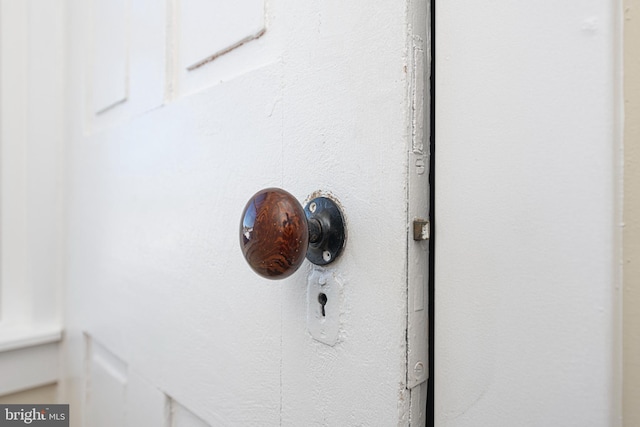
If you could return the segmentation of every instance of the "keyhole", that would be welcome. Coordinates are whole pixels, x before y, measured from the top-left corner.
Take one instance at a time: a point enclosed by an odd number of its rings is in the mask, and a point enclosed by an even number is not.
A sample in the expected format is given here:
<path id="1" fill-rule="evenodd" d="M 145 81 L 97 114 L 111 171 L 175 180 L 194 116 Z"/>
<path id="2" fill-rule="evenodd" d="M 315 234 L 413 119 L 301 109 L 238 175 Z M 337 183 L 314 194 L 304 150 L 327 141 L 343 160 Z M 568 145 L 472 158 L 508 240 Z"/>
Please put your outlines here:
<path id="1" fill-rule="evenodd" d="M 318 302 L 320 303 L 321 307 L 321 313 L 324 318 L 325 316 L 325 306 L 327 302 L 327 295 L 324 293 L 319 293 L 318 298 Z"/>

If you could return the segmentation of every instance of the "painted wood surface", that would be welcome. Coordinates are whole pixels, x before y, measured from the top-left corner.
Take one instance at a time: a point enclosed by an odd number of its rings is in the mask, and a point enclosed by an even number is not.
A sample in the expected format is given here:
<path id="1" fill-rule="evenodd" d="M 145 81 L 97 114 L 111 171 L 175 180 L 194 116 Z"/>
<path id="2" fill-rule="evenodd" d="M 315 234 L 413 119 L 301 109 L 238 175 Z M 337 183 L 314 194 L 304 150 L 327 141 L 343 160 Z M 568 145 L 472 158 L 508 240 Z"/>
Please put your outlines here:
<path id="1" fill-rule="evenodd" d="M 623 426 L 628 427 L 640 424 L 640 407 L 636 404 L 640 399 L 640 216 L 640 51 L 640 0 L 624 0 L 624 89 L 625 111 L 624 144 L 624 227 L 623 241 L 624 263 L 623 350 Z"/>
<path id="2" fill-rule="evenodd" d="M 436 241 L 435 396 L 436 426 L 619 426 L 619 332 L 620 246 L 621 112 L 619 56 L 620 1 L 572 0 L 563 2 L 545 1 L 533 3 L 502 1 L 493 2 L 439 1 L 436 10 L 436 210 L 437 232 Z"/>
<path id="3" fill-rule="evenodd" d="M 0 0 L 0 395 L 5 403 L 19 399 L 26 403 L 29 397 L 53 401 L 50 392 L 39 393 L 40 387 L 56 383 L 59 377 L 59 342 L 61 338 L 62 301 L 61 296 L 64 279 L 63 225 L 64 221 L 62 145 L 65 131 L 65 70 L 64 63 L 65 41 L 63 0 L 43 1 L 24 1 Z M 26 392 L 34 387 L 33 393 Z"/>
<path id="4" fill-rule="evenodd" d="M 141 2 L 127 3 L 127 100 L 96 112 L 91 62 L 96 47 L 86 35 L 101 29 L 92 19 L 91 3 L 70 0 L 68 7 L 69 61 L 68 200 L 68 255 L 64 389 L 71 400 L 86 409 L 77 425 L 100 425 L 96 414 L 107 404 L 112 422 L 133 425 L 133 420 L 162 418 L 167 425 L 305 426 L 310 425 L 409 425 L 411 402 L 419 413 L 425 394 L 412 396 L 407 386 L 407 161 L 412 139 L 408 65 L 408 3 L 388 1 L 372 7 L 366 1 L 306 3 L 286 0 L 265 2 L 263 35 L 216 56 L 222 44 L 207 44 L 217 29 L 207 26 L 206 39 L 198 39 L 203 16 L 184 9 L 204 2 L 169 2 L 169 8 L 150 8 L 148 17 L 140 13 Z M 329 192 L 340 202 L 347 221 L 348 244 L 340 259 L 321 271 L 342 285 L 336 313 L 340 329 L 333 346 L 314 339 L 307 330 L 308 303 L 307 278 L 319 269 L 306 262 L 297 272 L 280 282 L 261 278 L 246 264 L 238 244 L 238 221 L 248 198 L 261 188 L 283 187 L 301 201 L 318 192 Z M 237 15 L 256 12 L 257 2 L 224 3 Z M 209 54 L 217 57 L 196 67 L 184 66 Z M 141 401 L 140 413 L 117 412 Z M 225 12 L 213 3 L 202 9 L 203 13 Z"/>

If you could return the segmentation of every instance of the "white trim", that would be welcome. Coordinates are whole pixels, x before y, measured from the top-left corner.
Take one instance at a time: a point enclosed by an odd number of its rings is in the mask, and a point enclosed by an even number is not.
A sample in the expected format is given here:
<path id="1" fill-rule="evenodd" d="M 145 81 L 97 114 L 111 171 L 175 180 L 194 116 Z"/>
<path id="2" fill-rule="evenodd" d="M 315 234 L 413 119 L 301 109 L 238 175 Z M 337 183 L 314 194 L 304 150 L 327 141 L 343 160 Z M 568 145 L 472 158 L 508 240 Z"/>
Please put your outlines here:
<path id="1" fill-rule="evenodd" d="M 0 379 L 0 396 L 14 393 L 49 384 L 57 383 L 59 379 L 59 343 L 62 339 L 62 331 L 58 326 L 47 325 L 45 326 L 13 328 L 5 326 L 1 328 L 0 337 Z"/>
<path id="2" fill-rule="evenodd" d="M 14 393 L 49 384 L 57 383 L 59 379 L 59 345 L 57 341 L 37 345 L 31 344 L 9 351 L 0 352 L 0 377 L 2 380 L 0 383 L 0 396 Z"/>
<path id="3" fill-rule="evenodd" d="M 27 329 L 2 330 L 0 333 L 0 353 L 10 351 L 17 350 L 40 345 L 58 342 L 62 340 L 62 331 L 58 326 L 54 327 L 33 328 Z"/>
<path id="4" fill-rule="evenodd" d="M 64 275 L 64 196 L 61 184 L 64 174 L 63 160 L 64 128 L 64 55 L 65 29 L 63 20 L 64 6 L 61 0 L 46 3 L 33 1 L 19 2 L 0 0 L 0 61 L 2 65 L 0 72 L 0 122 L 0 245 L 0 337 L 27 334 L 48 328 L 33 325 L 61 325 L 61 297 Z"/>
<path id="5" fill-rule="evenodd" d="M 62 319 L 61 294 L 64 276 L 63 192 L 61 184 L 64 176 L 64 125 L 65 51 L 64 0 L 43 2 L 30 0 L 22 2 L 0 0 L 0 88 L 0 122 L 0 263 L 0 395 L 58 382 L 59 347 Z"/>

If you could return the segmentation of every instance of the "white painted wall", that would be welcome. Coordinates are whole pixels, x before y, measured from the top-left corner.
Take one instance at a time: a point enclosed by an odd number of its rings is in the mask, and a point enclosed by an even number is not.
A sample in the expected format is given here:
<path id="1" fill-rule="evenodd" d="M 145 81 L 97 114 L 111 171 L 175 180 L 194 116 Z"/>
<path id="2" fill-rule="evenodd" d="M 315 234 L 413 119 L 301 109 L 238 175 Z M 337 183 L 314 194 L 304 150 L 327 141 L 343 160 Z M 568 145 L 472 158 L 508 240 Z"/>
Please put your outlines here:
<path id="1" fill-rule="evenodd" d="M 62 1 L 32 0 L 24 2 L 1 0 L 0 7 L 0 210 L 0 344 L 8 336 L 28 332 L 59 330 L 62 316 L 59 293 L 63 279 L 61 242 L 63 234 L 62 143 L 64 136 L 64 31 Z"/>
<path id="2" fill-rule="evenodd" d="M 0 396 L 56 382 L 58 378 L 58 342 L 61 338 L 62 316 L 61 292 L 64 279 L 63 222 L 63 159 L 62 148 L 65 124 L 65 80 L 64 75 L 65 29 L 63 20 L 64 0 L 0 0 Z"/>
<path id="3" fill-rule="evenodd" d="M 640 353 L 640 176 L 640 0 L 625 0 L 624 31 L 624 88 L 625 110 L 624 145 L 624 242 L 623 248 L 624 256 L 624 279 L 623 332 L 624 336 L 623 373 L 623 418 L 625 427 L 633 427 L 640 424 Z"/>
<path id="4" fill-rule="evenodd" d="M 436 138 L 436 339 L 435 406 L 436 426 L 607 426 L 619 423 L 618 338 L 619 241 L 620 109 L 618 66 L 618 1 L 582 0 L 523 2 L 502 1 L 480 2 L 453 0 L 437 2 L 436 17 Z"/>

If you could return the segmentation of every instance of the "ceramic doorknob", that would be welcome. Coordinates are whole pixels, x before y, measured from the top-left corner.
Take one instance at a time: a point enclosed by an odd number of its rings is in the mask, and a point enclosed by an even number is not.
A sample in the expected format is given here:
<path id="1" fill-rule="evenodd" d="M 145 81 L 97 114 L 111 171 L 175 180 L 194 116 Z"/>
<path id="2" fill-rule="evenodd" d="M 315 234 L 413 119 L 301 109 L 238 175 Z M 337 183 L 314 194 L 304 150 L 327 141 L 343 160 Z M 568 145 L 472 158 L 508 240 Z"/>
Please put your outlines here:
<path id="1" fill-rule="evenodd" d="M 305 256 L 313 263 L 323 265 L 333 262 L 341 252 L 345 242 L 344 221 L 341 210 L 333 200 L 325 197 L 317 197 L 311 200 L 305 208 L 290 193 L 278 188 L 266 188 L 253 195 L 246 205 L 242 214 L 240 228 L 240 244 L 243 255 L 251 268 L 261 276 L 271 279 L 283 279 L 294 273 L 304 261 Z"/>

